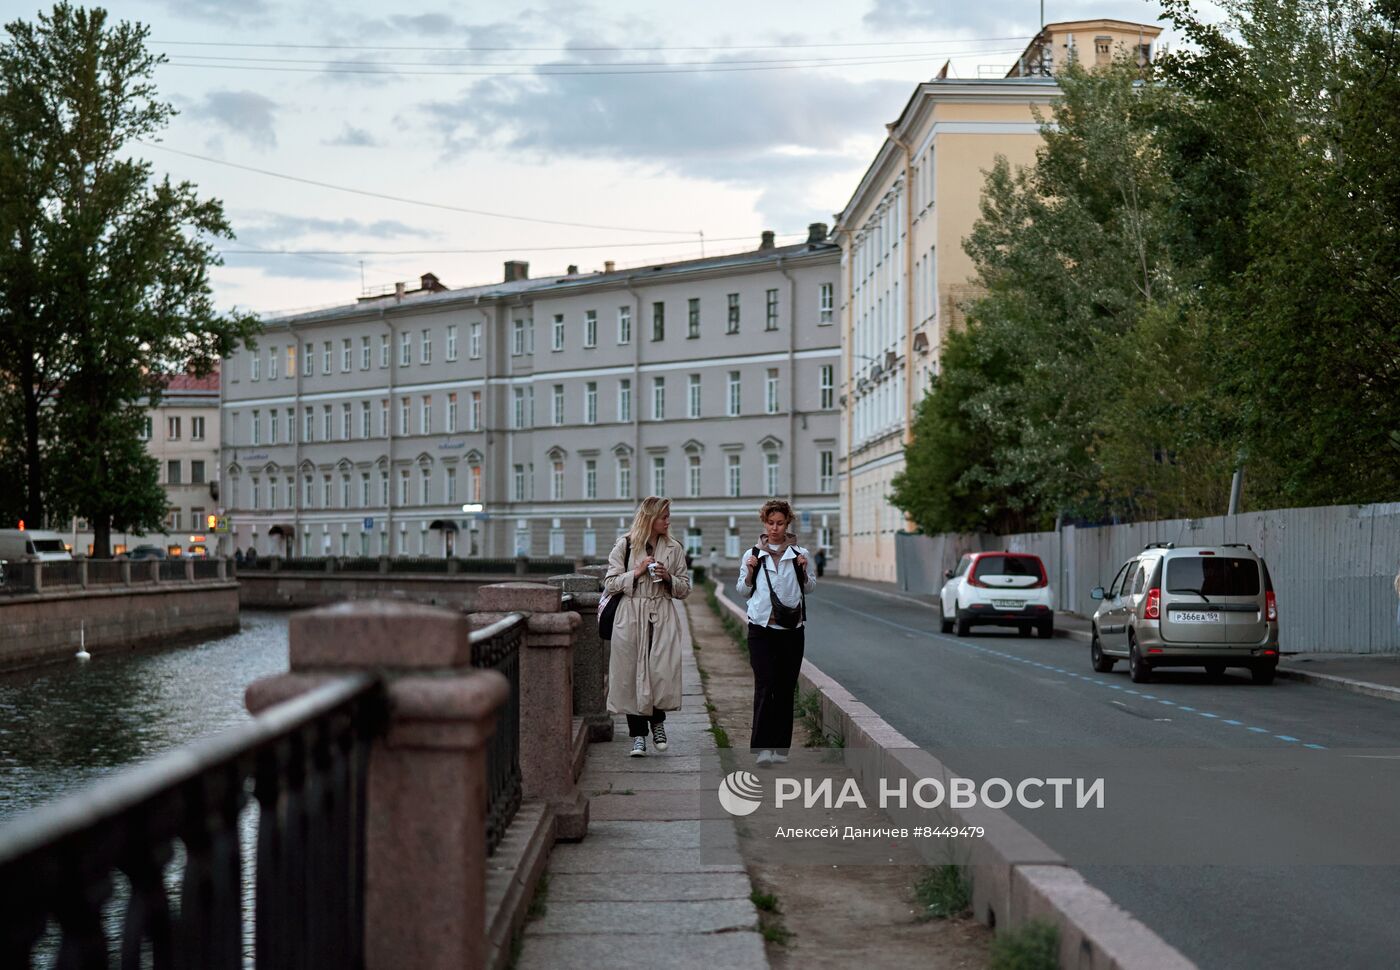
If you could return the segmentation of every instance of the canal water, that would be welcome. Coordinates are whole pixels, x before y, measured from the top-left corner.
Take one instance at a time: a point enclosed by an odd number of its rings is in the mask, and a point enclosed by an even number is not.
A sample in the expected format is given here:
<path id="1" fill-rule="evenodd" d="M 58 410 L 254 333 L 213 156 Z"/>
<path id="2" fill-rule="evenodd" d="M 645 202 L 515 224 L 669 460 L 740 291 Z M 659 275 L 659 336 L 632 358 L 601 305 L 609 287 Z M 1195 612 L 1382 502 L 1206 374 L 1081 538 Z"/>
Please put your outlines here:
<path id="1" fill-rule="evenodd" d="M 253 679 L 287 670 L 288 614 L 243 612 L 240 633 L 166 651 L 99 656 L 85 664 L 74 661 L 0 675 L 0 823 L 28 809 L 81 788 L 104 775 L 249 720 L 243 705 L 243 690 Z"/>

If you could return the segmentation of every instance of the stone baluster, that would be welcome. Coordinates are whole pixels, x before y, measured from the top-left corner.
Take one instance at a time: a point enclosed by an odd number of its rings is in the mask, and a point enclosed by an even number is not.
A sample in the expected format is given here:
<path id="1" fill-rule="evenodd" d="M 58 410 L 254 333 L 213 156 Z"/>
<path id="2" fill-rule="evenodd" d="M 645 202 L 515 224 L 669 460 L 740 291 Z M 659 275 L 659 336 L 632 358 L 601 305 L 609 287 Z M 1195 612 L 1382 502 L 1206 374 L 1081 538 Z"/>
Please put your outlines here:
<path id="1" fill-rule="evenodd" d="M 614 733 L 613 716 L 607 712 L 606 699 L 610 643 L 599 638 L 597 609 L 601 594 L 601 581 L 596 577 L 583 572 L 549 577 L 548 583 L 572 595 L 581 619 L 573 649 L 573 694 L 574 716 L 584 719 L 590 742 L 612 741 Z"/>
<path id="2" fill-rule="evenodd" d="M 487 747 L 499 710 L 509 698 L 510 684 L 499 672 L 472 668 L 471 623 L 462 613 L 415 604 L 373 601 L 341 604 L 296 614 L 290 620 L 290 673 L 257 681 L 247 689 L 247 707 L 255 713 L 347 672 L 374 671 L 389 677 L 390 723 L 386 734 L 372 744 L 367 785 L 364 945 L 368 970 L 409 967 L 431 970 L 476 970 L 486 965 L 489 946 L 486 931 L 486 889 Z"/>

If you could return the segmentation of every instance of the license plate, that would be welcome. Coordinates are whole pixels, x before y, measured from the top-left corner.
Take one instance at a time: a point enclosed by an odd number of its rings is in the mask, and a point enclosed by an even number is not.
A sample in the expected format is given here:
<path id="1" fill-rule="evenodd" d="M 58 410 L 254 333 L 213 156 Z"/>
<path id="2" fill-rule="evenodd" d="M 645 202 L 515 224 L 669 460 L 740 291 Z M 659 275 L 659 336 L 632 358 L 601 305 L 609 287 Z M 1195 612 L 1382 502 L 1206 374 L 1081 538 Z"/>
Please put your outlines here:
<path id="1" fill-rule="evenodd" d="M 1019 601 L 1011 600 L 998 600 L 994 599 L 992 602 L 995 607 L 1001 609 L 1008 609 L 1013 610 L 1022 608 L 1023 604 Z"/>
<path id="2" fill-rule="evenodd" d="M 1171 615 L 1172 621 L 1180 623 L 1209 624 L 1221 622 L 1221 613 L 1214 611 L 1173 611 Z"/>

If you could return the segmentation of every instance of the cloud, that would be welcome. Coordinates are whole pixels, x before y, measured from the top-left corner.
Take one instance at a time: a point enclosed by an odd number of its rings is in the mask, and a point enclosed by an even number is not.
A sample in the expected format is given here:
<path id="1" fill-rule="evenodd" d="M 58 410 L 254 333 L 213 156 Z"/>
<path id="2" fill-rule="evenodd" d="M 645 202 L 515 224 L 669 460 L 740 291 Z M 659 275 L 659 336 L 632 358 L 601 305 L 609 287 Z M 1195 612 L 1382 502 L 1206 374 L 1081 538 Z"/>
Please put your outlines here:
<path id="1" fill-rule="evenodd" d="M 232 249 L 248 248 L 273 250 L 291 248 L 352 249 L 361 240 L 370 240 L 370 248 L 377 248 L 376 243 L 393 238 L 404 238 L 428 240 L 439 238 L 438 231 L 394 220 L 367 221 L 351 218 L 302 217 L 279 213 L 261 212 L 235 216 L 232 220 L 237 234 L 237 241 L 228 247 Z M 321 241 L 309 245 L 305 242 L 308 238 Z"/>
<path id="2" fill-rule="evenodd" d="M 1040 26 L 1036 21 L 1037 7 L 1019 0 L 985 0 L 977 4 L 955 4 L 925 0 L 875 0 L 862 20 L 867 27 L 887 33 L 902 33 L 910 30 L 952 32 L 956 35 L 983 37 L 1023 36 L 1028 40 Z M 1054 22 L 1103 18 L 1123 19 L 1139 23 L 1156 24 L 1162 8 L 1153 0 L 1057 0 L 1047 15 Z"/>
<path id="3" fill-rule="evenodd" d="M 190 117 L 211 123 L 218 127 L 248 140 L 256 148 L 276 148 L 275 116 L 280 109 L 276 102 L 262 95 L 249 91 L 211 91 L 201 100 L 184 109 Z"/>
<path id="4" fill-rule="evenodd" d="M 175 15 L 187 18 L 233 24 L 247 25 L 250 20 L 263 20 L 273 13 L 273 5 L 267 0 L 239 0 L 235 3 L 230 0 L 166 0 L 166 5 Z"/>
<path id="5" fill-rule="evenodd" d="M 352 126 L 347 123 L 341 134 L 334 138 L 324 140 L 323 144 L 332 146 L 355 147 L 377 147 L 382 144 L 372 133 L 366 130 Z"/>

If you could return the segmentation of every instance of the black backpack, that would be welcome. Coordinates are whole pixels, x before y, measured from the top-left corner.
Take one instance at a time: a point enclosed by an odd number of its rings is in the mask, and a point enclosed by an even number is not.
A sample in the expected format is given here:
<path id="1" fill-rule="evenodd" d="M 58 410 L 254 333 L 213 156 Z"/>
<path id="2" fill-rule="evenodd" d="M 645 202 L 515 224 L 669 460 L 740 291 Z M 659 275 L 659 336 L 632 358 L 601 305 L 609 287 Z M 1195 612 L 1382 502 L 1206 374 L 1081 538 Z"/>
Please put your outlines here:
<path id="1" fill-rule="evenodd" d="M 600 639 L 611 640 L 615 614 L 622 597 L 620 593 L 612 596 L 604 595 L 600 600 L 598 610 L 598 627 Z M 626 550 L 624 556 L 624 569 L 628 566 L 630 558 L 630 534 L 626 541 Z"/>

